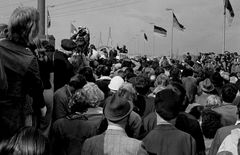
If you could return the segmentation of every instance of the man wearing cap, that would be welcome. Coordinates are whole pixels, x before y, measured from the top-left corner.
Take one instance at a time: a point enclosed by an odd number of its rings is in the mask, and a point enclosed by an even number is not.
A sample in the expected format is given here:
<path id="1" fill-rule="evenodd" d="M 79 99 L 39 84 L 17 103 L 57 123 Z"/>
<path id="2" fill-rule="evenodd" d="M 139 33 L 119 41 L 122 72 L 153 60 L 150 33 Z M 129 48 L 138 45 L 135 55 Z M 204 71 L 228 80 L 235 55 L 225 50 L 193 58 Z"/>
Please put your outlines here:
<path id="1" fill-rule="evenodd" d="M 208 78 L 206 78 L 206 79 L 200 82 L 199 85 L 199 86 L 201 90 L 201 95 L 200 95 L 196 97 L 196 103 L 201 104 L 199 105 L 205 106 L 207 102 L 207 97 L 211 95 L 217 94 L 218 93 L 214 93 L 215 89 L 215 88 L 210 79 Z"/>
<path id="2" fill-rule="evenodd" d="M 143 140 L 144 145 L 146 149 L 149 154 L 174 155 L 195 155 L 196 153 L 196 147 L 195 140 L 188 134 L 184 132 L 177 129 L 174 125 L 169 122 L 174 119 L 175 119 L 180 111 L 181 107 L 181 97 L 178 93 L 173 90 L 169 88 L 161 91 L 157 93 L 155 101 L 156 112 L 157 118 L 157 126 L 151 131 L 148 134 Z"/>
<path id="3" fill-rule="evenodd" d="M 107 130 L 103 134 L 96 136 L 93 137 L 86 140 L 82 148 L 82 155 L 93 155 L 97 154 L 99 155 L 114 154 L 118 155 L 143 154 L 147 154 L 147 153 L 142 146 L 141 141 L 131 138 L 128 137 L 125 131 L 125 127 L 128 121 L 130 113 L 131 113 L 133 108 L 133 104 L 129 101 L 124 98 L 121 98 L 117 92 L 106 100 L 106 104 L 104 108 L 104 114 L 106 118 L 108 121 L 108 126 Z"/>

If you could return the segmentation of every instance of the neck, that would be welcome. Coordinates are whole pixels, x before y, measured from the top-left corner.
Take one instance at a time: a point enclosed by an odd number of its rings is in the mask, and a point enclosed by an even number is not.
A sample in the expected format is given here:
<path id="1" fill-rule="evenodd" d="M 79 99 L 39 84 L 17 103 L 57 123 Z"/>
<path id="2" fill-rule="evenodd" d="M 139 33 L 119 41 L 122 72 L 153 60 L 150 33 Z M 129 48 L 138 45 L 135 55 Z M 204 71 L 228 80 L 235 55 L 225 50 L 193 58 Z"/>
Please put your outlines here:
<path id="1" fill-rule="evenodd" d="M 125 126 L 121 124 L 111 123 L 113 122 L 108 122 L 108 124 L 112 126 L 116 126 L 124 129 L 125 127 Z"/>

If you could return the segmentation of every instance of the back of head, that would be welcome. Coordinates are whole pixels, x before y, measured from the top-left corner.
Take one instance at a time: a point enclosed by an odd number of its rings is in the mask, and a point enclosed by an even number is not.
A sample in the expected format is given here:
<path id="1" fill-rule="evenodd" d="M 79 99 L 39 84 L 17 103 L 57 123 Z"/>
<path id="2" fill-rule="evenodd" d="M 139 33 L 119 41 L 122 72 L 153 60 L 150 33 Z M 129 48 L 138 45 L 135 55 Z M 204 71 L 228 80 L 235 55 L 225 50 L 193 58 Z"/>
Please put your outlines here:
<path id="1" fill-rule="evenodd" d="M 185 68 L 184 70 L 183 68 L 182 77 L 194 76 L 193 75 L 193 70 L 189 68 Z"/>
<path id="2" fill-rule="evenodd" d="M 120 87 L 118 91 L 116 92 L 120 95 L 119 96 L 131 101 L 132 103 L 136 98 L 137 93 L 136 91 L 131 83 L 125 82 L 120 86 Z"/>
<path id="3" fill-rule="evenodd" d="M 96 84 L 92 83 L 88 83 L 81 89 L 77 90 L 71 98 L 70 102 L 69 103 L 69 107 L 71 107 L 71 111 L 72 113 L 79 112 L 83 112 L 87 110 L 87 108 L 94 108 L 98 107 L 102 100 L 103 102 L 104 98 L 104 93 L 100 90 Z"/>
<path id="4" fill-rule="evenodd" d="M 11 138 L 8 145 L 11 146 L 12 146 L 13 150 L 15 150 L 13 154 L 25 155 L 48 155 L 50 152 L 49 142 L 47 138 L 43 136 L 39 130 L 32 127 L 25 127 L 22 129 Z"/>
<path id="5" fill-rule="evenodd" d="M 73 87 L 75 90 L 80 89 L 87 83 L 85 77 L 79 74 L 74 75 L 72 78 L 71 78 L 69 82 L 69 86 Z"/>
<path id="6" fill-rule="evenodd" d="M 174 90 L 170 89 L 165 89 L 157 93 L 155 100 L 155 104 L 156 112 L 164 119 L 168 121 L 175 118 L 178 114 L 179 113 L 181 108 L 180 97 Z"/>
<path id="7" fill-rule="evenodd" d="M 131 83 L 132 83 L 136 90 L 140 95 L 145 95 L 149 92 L 150 86 L 150 82 L 149 78 L 148 78 L 143 75 L 138 75 L 140 76 L 130 78 L 129 81 Z"/>
<path id="8" fill-rule="evenodd" d="M 208 108 L 212 109 L 213 108 L 217 107 L 221 105 L 221 98 L 217 95 L 211 95 L 207 97 L 207 99 L 205 107 Z"/>
<path id="9" fill-rule="evenodd" d="M 78 73 L 84 76 L 87 81 L 90 82 L 95 82 L 96 81 L 94 75 L 93 76 L 93 71 L 91 67 L 86 67 L 88 66 L 80 68 Z"/>
<path id="10" fill-rule="evenodd" d="M 173 67 L 170 71 L 170 77 L 175 78 L 180 78 L 180 73 L 181 73 L 180 69 L 179 69 L 175 67 Z"/>
<path id="11" fill-rule="evenodd" d="M 234 84 L 228 83 L 229 84 L 225 84 L 222 89 L 222 99 L 224 102 L 231 103 L 233 102 L 236 96 L 238 91 L 237 88 Z"/>
<path id="12" fill-rule="evenodd" d="M 177 82 L 172 82 L 168 85 L 168 89 L 169 88 L 176 92 L 179 96 L 179 101 L 181 104 L 180 110 L 183 111 L 185 111 L 189 103 L 188 104 L 188 99 L 186 93 L 186 91 L 182 84 L 181 84 Z"/>
<path id="13" fill-rule="evenodd" d="M 9 39 L 15 41 L 13 42 L 21 43 L 25 45 L 27 45 L 30 43 L 32 43 L 33 39 L 38 35 L 39 29 L 39 23 L 40 17 L 39 13 L 36 8 L 30 7 L 17 7 L 13 12 L 10 18 L 8 26 L 8 35 Z"/>
<path id="14" fill-rule="evenodd" d="M 164 69 L 162 67 L 158 66 L 155 70 L 155 75 L 157 76 L 161 74 L 162 73 L 164 73 Z"/>
<path id="15" fill-rule="evenodd" d="M 165 86 L 167 86 L 169 83 L 169 77 L 163 73 L 159 75 L 158 75 L 154 83 L 155 88 L 156 87 L 160 85 Z"/>
<path id="16" fill-rule="evenodd" d="M 201 126 L 202 126 L 203 135 L 207 138 L 211 139 L 214 138 L 215 135 L 217 130 L 222 127 L 221 120 L 221 115 L 218 113 L 210 109 L 207 109 L 202 111 L 202 122 Z"/>
<path id="17" fill-rule="evenodd" d="M 111 71 L 111 68 L 107 66 L 104 65 L 102 68 L 101 73 L 101 75 L 105 76 L 109 76 Z"/>

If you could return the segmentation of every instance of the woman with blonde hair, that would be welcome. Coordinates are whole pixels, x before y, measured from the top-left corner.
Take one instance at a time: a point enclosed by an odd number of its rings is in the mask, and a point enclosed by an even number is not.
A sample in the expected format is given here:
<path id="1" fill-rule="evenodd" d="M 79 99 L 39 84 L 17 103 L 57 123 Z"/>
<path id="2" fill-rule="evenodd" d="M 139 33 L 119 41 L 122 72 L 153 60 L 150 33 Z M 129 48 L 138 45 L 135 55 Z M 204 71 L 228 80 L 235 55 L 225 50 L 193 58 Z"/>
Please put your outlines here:
<path id="1" fill-rule="evenodd" d="M 39 13 L 36 8 L 28 7 L 19 7 L 15 9 L 10 17 L 8 25 L 8 37 L 5 39 L 0 41 L 0 58 L 2 66 L 6 75 L 6 81 L 7 87 L 4 88 L 4 90 L 0 90 L 0 120 L 1 124 L 0 133 L 0 141 L 6 139 L 10 137 L 19 129 L 25 125 L 25 120 L 27 115 L 32 112 L 31 102 L 33 101 L 28 99 L 28 95 L 32 97 L 34 101 L 34 106 L 40 109 L 41 117 L 45 116 L 46 112 L 46 108 L 43 96 L 43 86 L 40 77 L 39 69 L 37 59 L 33 54 L 33 53 L 28 47 L 33 43 L 33 39 L 37 37 L 39 30 Z"/>

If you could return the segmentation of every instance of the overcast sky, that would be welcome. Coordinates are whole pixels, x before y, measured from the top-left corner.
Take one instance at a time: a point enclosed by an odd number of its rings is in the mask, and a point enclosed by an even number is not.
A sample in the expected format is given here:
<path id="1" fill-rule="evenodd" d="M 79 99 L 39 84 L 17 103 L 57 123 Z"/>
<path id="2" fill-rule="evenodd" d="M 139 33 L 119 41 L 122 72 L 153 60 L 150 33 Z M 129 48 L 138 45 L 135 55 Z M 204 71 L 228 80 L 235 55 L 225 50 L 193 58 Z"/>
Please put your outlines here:
<path id="1" fill-rule="evenodd" d="M 111 27 L 113 43 L 115 45 L 121 45 L 126 44 L 129 50 L 130 54 L 143 54 L 145 49 L 145 54 L 150 55 L 166 55 L 169 53 L 171 46 L 171 34 L 172 16 L 170 12 L 166 11 L 166 8 L 172 8 L 174 11 L 180 23 L 187 28 L 184 32 L 175 29 L 173 34 L 174 38 L 173 44 L 174 54 L 182 54 L 188 52 L 192 53 L 201 52 L 215 52 L 219 53 L 222 51 L 223 43 L 223 0 L 46 0 L 46 5 L 54 5 L 54 7 L 50 7 L 49 10 L 51 18 L 51 26 L 48 30 L 48 33 L 54 35 L 56 39 L 56 46 L 59 47 L 60 40 L 64 38 L 69 38 L 70 34 L 70 24 L 72 21 L 75 26 L 85 26 L 89 28 L 91 36 L 91 42 L 98 46 L 100 37 L 100 31 L 102 34 L 102 42 L 106 46 L 109 33 L 109 27 Z M 230 0 L 235 14 L 235 16 L 231 27 L 226 26 L 226 50 L 233 51 L 240 51 L 240 0 Z M 0 19 L 3 23 L 8 21 L 8 18 L 15 7 L 20 5 L 37 7 L 37 0 L 0 0 Z M 159 35 L 153 33 L 153 23 L 167 30 L 167 37 L 162 37 Z M 146 33 L 148 37 L 148 41 L 144 41 L 143 33 Z"/>

